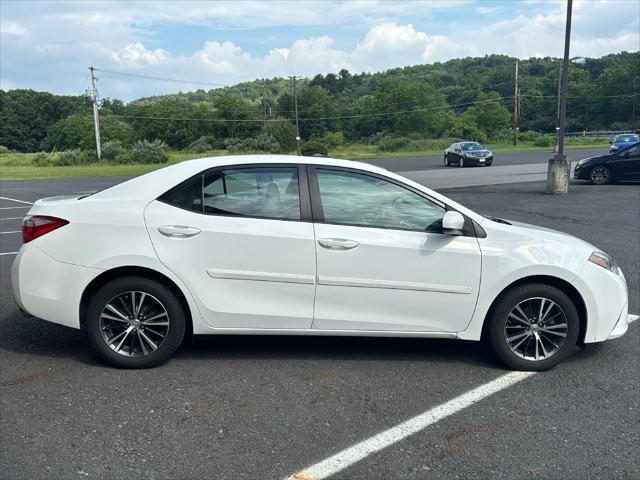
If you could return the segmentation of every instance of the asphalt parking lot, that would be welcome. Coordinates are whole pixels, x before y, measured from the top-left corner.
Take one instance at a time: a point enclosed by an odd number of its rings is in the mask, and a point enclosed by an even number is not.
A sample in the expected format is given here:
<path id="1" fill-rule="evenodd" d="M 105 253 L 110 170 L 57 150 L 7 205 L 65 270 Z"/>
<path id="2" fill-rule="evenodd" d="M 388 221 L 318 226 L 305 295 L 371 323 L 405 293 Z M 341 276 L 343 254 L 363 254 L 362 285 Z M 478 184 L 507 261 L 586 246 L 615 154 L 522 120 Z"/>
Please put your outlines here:
<path id="1" fill-rule="evenodd" d="M 125 371 L 105 367 L 96 359 L 80 332 L 21 315 L 13 304 L 8 281 L 11 261 L 20 244 L 19 222 L 29 203 L 40 197 L 101 189 L 123 179 L 105 178 L 56 181 L 2 182 L 0 191 L 0 260 L 0 452 L 3 478 L 8 478 L 283 479 L 427 411 L 506 374 L 477 343 L 444 340 L 225 336 L 200 338 L 184 346 L 168 364 L 151 370 Z M 578 351 L 553 371 L 532 375 L 353 463 L 349 459 L 330 479 L 519 478 L 582 479 L 639 478 L 638 451 L 640 444 L 640 325 L 634 323 L 625 337 Z M 443 189 L 439 191 L 479 212 L 553 228 L 579 236 L 613 255 L 625 273 L 630 289 L 630 312 L 640 313 L 640 185 L 611 185 L 599 187 L 573 182 L 569 196 L 543 196 L 543 181 L 519 182 L 515 173 L 508 183 Z M 450 169 L 440 185 L 448 185 L 460 169 Z"/>

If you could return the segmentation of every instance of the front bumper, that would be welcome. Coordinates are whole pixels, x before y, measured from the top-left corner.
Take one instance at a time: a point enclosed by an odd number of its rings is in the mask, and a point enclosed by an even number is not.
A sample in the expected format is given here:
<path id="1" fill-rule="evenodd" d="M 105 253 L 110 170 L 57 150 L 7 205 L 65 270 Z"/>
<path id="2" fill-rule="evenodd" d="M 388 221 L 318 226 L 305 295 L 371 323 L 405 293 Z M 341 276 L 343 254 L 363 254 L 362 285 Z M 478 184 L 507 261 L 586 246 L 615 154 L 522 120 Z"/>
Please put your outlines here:
<path id="1" fill-rule="evenodd" d="M 473 165 L 477 166 L 488 165 L 492 163 L 493 159 L 493 157 L 479 157 L 469 158 L 463 157 L 463 158 L 465 165 Z"/>
<path id="2" fill-rule="evenodd" d="M 613 329 L 608 336 L 606 340 L 616 339 L 624 335 L 627 331 L 630 324 L 638 320 L 640 316 L 627 313 L 627 307 L 623 311 Z"/>
<path id="3" fill-rule="evenodd" d="M 574 168 L 574 172 L 573 173 L 574 179 L 587 180 L 586 176 L 588 168 L 585 168 L 584 166 L 576 164 Z"/>

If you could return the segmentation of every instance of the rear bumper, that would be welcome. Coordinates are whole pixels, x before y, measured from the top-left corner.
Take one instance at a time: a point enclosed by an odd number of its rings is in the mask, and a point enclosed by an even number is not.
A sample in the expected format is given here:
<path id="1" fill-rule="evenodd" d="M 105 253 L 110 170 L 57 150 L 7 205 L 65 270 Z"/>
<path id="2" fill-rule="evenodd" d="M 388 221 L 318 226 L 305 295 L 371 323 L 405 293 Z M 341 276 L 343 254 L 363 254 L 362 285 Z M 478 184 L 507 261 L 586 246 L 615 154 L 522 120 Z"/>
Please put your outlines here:
<path id="1" fill-rule="evenodd" d="M 33 244 L 25 244 L 19 251 L 13 263 L 11 271 L 11 282 L 14 299 L 21 310 L 32 316 L 74 328 L 80 328 L 79 315 L 79 307 L 82 294 L 87 286 L 102 270 L 75 265 L 58 261 L 48 256 Z"/>

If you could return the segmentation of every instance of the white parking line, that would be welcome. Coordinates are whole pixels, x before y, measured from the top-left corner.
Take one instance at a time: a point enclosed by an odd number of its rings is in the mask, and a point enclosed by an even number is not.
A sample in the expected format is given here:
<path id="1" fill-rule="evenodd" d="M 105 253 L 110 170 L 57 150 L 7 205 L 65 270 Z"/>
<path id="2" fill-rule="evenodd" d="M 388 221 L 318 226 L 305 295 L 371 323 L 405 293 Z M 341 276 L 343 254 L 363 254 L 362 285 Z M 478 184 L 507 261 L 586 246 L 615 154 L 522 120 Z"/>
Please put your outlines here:
<path id="1" fill-rule="evenodd" d="M 11 220 L 22 219 L 25 217 L 10 217 L 6 218 L 0 218 L 0 221 Z"/>
<path id="2" fill-rule="evenodd" d="M 26 204 L 31 205 L 34 203 L 26 201 L 15 199 L 7 197 L 0 197 L 0 199 L 5 200 L 13 201 L 14 202 Z"/>
<path id="3" fill-rule="evenodd" d="M 18 253 L 19 252 L 2 252 L 1 251 L 0 256 L 9 255 L 14 255 Z"/>
<path id="4" fill-rule="evenodd" d="M 0 210 L 19 209 L 25 209 L 32 208 L 29 206 L 16 206 L 14 207 L 0 207 Z"/>
<path id="5" fill-rule="evenodd" d="M 347 468 L 357 462 L 407 437 L 416 433 L 437 422 L 470 406 L 489 396 L 532 376 L 536 372 L 511 372 L 461 395 L 443 404 L 437 406 L 425 412 L 342 451 L 316 464 L 306 468 L 290 476 L 285 480 L 316 480 L 325 479 Z"/>
<path id="6" fill-rule="evenodd" d="M 21 233 L 21 231 L 7 231 L 3 232 L 0 232 L 0 234 L 10 234 Z"/>

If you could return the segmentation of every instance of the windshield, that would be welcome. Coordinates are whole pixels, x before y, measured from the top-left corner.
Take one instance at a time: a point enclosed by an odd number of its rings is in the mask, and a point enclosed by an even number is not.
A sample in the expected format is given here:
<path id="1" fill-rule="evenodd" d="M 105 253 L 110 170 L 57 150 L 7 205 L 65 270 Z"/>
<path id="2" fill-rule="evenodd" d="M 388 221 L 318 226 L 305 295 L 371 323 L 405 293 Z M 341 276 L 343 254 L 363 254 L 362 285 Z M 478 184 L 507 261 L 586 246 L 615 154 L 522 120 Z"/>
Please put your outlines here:
<path id="1" fill-rule="evenodd" d="M 485 150 L 485 147 L 484 147 L 480 144 L 476 142 L 465 142 L 467 143 L 462 143 L 460 144 L 463 151 L 470 151 Z"/>
<path id="2" fill-rule="evenodd" d="M 617 136 L 614 140 L 614 143 L 634 143 L 640 141 L 640 136 L 632 134 L 628 134 L 630 135 L 621 135 Z"/>

